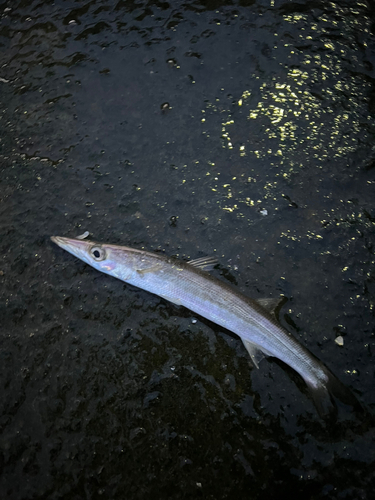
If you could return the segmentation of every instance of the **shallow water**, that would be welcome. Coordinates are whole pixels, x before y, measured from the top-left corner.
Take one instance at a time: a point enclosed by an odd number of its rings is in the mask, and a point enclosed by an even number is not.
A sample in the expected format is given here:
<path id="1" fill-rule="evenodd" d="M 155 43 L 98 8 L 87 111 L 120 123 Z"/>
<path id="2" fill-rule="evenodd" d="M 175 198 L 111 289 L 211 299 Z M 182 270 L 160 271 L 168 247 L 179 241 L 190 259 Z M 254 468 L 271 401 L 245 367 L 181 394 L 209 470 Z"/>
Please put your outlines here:
<path id="1" fill-rule="evenodd" d="M 217 2 L 37 1 L 15 1 L 1 2 L 0 62 L 1 136 L 0 149 L 1 311 L 0 362 L 2 394 L 0 420 L 0 490 L 3 498 L 235 498 L 319 498 L 371 499 L 375 485 L 374 408 L 374 240 L 374 109 L 374 8 L 363 2 L 295 2 L 281 1 Z M 186 259 L 215 254 L 221 262 L 214 274 L 251 297 L 287 297 L 278 317 L 282 323 L 353 391 L 366 410 L 361 416 L 340 405 L 336 426 L 321 421 L 298 374 L 275 360 L 263 361 L 257 371 L 237 337 L 187 311 L 95 271 L 49 242 L 50 235 L 75 236 L 89 230 L 91 239 L 163 252 Z M 345 341 L 341 348 L 334 340 L 340 335 Z"/>

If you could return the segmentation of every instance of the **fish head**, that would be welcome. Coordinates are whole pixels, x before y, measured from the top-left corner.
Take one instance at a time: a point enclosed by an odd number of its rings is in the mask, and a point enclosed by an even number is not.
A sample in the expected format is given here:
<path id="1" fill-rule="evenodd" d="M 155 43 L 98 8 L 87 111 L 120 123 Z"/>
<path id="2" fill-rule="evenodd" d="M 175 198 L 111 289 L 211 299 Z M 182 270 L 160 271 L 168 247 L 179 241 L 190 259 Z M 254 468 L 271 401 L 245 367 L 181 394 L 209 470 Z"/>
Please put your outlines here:
<path id="1" fill-rule="evenodd" d="M 123 280 L 128 280 L 134 272 L 133 259 L 131 253 L 126 251 L 126 247 L 120 247 L 116 245 L 104 244 L 86 240 L 75 239 L 57 236 L 52 236 L 51 240 L 59 246 L 70 253 L 91 266 L 100 271 Z"/>

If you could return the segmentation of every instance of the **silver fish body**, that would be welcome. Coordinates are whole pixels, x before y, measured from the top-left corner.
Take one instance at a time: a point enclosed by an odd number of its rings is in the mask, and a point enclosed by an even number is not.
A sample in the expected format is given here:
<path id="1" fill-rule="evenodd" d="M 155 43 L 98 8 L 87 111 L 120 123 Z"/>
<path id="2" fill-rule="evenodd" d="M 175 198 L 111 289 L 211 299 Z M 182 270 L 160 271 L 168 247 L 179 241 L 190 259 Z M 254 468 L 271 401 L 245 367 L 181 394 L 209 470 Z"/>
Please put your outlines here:
<path id="1" fill-rule="evenodd" d="M 125 282 L 157 295 L 175 304 L 184 306 L 199 315 L 237 334 L 242 340 L 256 366 L 263 355 L 276 357 L 297 371 L 309 387 L 316 406 L 321 415 L 333 412 L 335 407 L 330 396 L 334 395 L 344 402 L 353 406 L 359 406 L 356 398 L 320 361 L 305 348 L 286 330 L 278 322 L 263 306 L 267 304 L 267 300 L 259 301 L 251 299 L 238 292 L 230 286 L 212 276 L 200 266 L 158 254 L 116 245 L 102 244 L 86 240 L 73 239 L 56 236 L 51 238 L 53 242 L 101 272 L 111 275 Z"/>

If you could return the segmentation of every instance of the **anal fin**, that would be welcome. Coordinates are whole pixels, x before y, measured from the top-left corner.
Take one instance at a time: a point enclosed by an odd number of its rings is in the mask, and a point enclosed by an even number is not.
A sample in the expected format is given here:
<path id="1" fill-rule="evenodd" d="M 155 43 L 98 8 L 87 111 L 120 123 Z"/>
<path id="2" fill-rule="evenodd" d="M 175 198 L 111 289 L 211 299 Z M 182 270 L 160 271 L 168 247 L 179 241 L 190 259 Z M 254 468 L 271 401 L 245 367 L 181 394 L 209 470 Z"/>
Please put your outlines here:
<path id="1" fill-rule="evenodd" d="M 259 363 L 266 355 L 261 349 L 254 344 L 242 338 L 242 341 L 249 354 L 252 361 L 255 367 L 259 369 Z"/>
<path id="2" fill-rule="evenodd" d="M 181 304 L 181 300 L 176 297 L 172 297 L 164 294 L 159 294 L 159 296 L 168 301 L 178 306 L 182 305 Z"/>

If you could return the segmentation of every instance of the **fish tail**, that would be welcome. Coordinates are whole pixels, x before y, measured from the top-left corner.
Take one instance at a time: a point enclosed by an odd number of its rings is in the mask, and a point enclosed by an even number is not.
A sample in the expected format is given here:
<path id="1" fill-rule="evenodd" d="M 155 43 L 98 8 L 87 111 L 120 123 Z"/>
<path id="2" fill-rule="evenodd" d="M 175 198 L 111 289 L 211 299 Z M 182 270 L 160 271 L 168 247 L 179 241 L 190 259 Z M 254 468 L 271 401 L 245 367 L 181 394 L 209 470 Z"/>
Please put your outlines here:
<path id="1" fill-rule="evenodd" d="M 328 368 L 324 367 L 323 368 L 326 380 L 323 381 L 319 380 L 319 383 L 313 383 L 307 379 L 306 382 L 308 386 L 316 408 L 319 414 L 323 419 L 330 418 L 336 418 L 338 410 L 337 411 L 336 399 L 345 404 L 352 407 L 354 411 L 359 412 L 364 410 L 357 399 L 348 387 L 343 384 Z"/>

